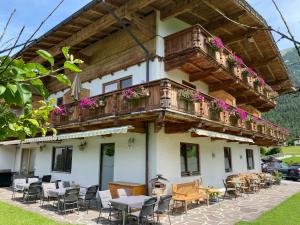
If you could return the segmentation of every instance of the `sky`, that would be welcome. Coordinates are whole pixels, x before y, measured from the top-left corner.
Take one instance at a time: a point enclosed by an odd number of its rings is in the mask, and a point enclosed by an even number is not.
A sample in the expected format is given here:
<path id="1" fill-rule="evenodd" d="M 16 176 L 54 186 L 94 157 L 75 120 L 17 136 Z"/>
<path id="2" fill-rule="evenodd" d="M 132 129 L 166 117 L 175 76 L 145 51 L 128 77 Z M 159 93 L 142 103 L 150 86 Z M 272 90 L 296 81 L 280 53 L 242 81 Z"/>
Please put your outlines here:
<path id="1" fill-rule="evenodd" d="M 20 43 L 28 38 L 45 18 L 60 1 L 61 0 L 1 0 L 0 5 L 0 35 L 11 12 L 16 8 L 16 12 L 2 42 L 0 44 L 0 50 L 13 43 L 13 42 L 6 43 L 9 39 L 16 38 L 21 28 L 25 25 L 25 29 L 23 34 L 20 39 Z M 63 4 L 59 8 L 47 21 L 36 35 L 35 38 L 40 36 L 75 12 L 91 0 L 65 0 Z M 285 17 L 296 40 L 300 40 L 300 15 L 299 11 L 300 7 L 300 0 L 276 0 Z M 277 13 L 271 0 L 247 0 L 267 21 L 272 27 L 286 33 L 286 29 L 278 13 Z M 282 49 L 293 47 L 292 42 L 285 40 L 280 40 L 278 43 L 279 48 Z M 274 35 L 275 40 L 281 38 L 277 35 Z"/>

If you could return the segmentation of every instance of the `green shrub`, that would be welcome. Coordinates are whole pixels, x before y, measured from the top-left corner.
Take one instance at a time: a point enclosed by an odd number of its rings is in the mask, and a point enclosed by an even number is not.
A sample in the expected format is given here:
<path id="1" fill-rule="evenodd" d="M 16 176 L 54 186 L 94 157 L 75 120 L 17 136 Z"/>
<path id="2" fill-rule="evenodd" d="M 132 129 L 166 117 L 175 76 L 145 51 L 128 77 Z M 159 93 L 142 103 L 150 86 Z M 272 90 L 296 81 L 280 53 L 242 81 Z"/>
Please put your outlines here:
<path id="1" fill-rule="evenodd" d="M 279 147 L 276 147 L 272 148 L 268 151 L 267 151 L 265 155 L 272 155 L 277 154 L 282 152 L 282 149 Z"/>

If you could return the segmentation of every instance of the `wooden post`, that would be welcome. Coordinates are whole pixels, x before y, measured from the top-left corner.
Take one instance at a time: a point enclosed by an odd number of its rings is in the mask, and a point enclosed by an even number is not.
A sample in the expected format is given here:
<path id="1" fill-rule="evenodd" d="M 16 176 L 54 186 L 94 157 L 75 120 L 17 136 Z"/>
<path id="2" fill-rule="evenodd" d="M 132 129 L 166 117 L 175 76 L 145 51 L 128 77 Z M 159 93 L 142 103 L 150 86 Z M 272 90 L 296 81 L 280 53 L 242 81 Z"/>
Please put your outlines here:
<path id="1" fill-rule="evenodd" d="M 171 82 L 170 84 L 169 80 L 162 80 L 160 84 L 160 93 L 161 95 L 160 100 L 160 104 L 161 108 L 165 108 L 164 109 L 172 107 L 171 106 Z"/>

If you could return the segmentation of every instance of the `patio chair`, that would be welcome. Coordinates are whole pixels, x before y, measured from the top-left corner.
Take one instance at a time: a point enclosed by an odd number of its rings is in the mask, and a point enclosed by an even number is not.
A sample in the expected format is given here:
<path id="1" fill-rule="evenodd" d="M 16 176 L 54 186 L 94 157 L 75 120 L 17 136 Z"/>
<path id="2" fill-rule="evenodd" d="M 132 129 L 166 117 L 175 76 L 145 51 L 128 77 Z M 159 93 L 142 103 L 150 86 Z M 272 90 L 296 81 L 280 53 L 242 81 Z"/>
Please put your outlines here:
<path id="1" fill-rule="evenodd" d="M 42 182 L 45 183 L 50 183 L 51 181 L 51 177 L 53 176 L 49 175 L 44 175 L 42 178 Z"/>
<path id="2" fill-rule="evenodd" d="M 128 196 L 126 190 L 124 189 L 117 189 L 117 191 L 119 198 L 122 197 L 127 197 Z"/>
<path id="3" fill-rule="evenodd" d="M 15 193 L 18 192 L 22 192 L 23 190 L 24 189 L 19 189 L 17 186 L 17 185 L 22 184 L 26 184 L 26 178 L 17 178 L 13 180 L 12 191 L 13 191 L 12 195 L 12 199 L 15 199 Z"/>
<path id="4" fill-rule="evenodd" d="M 27 179 L 27 183 L 31 184 L 32 183 L 39 182 L 39 178 L 37 177 L 31 177 Z"/>
<path id="5" fill-rule="evenodd" d="M 106 190 L 102 191 L 98 191 L 98 196 L 100 199 L 99 215 L 97 221 L 98 224 L 100 220 L 101 222 L 101 217 L 102 213 L 104 210 L 108 210 L 108 218 L 107 218 L 109 222 L 111 222 L 112 216 L 118 213 L 119 213 L 119 211 L 113 207 L 111 205 L 110 200 L 112 200 L 112 196 L 110 190 Z"/>
<path id="6" fill-rule="evenodd" d="M 89 210 L 90 206 L 92 200 L 96 200 L 96 197 L 98 189 L 98 185 L 95 185 L 88 187 L 86 192 L 85 195 L 83 195 L 79 196 L 79 200 L 82 202 L 88 214 L 88 208 Z M 96 202 L 97 204 L 97 201 Z"/>
<path id="7" fill-rule="evenodd" d="M 225 192 L 223 196 L 223 200 L 225 199 L 226 195 L 231 198 L 233 195 L 235 198 L 236 199 L 238 195 L 238 191 L 235 186 L 231 187 L 228 187 L 228 186 L 225 180 L 223 180 L 223 183 L 225 188 Z"/>
<path id="8" fill-rule="evenodd" d="M 65 215 L 66 213 L 66 211 L 73 210 L 76 208 L 78 213 L 76 214 L 79 214 L 79 203 L 78 205 L 79 200 L 79 196 L 80 188 L 69 188 L 71 189 L 67 189 L 63 197 L 58 200 L 59 208 L 61 209 L 61 213 L 63 210 Z M 72 208 L 71 209 L 67 209 L 67 206 L 72 206 Z"/>
<path id="9" fill-rule="evenodd" d="M 152 218 L 152 221 L 155 225 L 154 212 L 155 214 L 154 210 L 155 204 L 156 206 L 157 198 L 155 197 L 153 197 L 145 201 L 140 211 L 133 212 L 129 214 L 129 217 L 133 217 L 133 218 L 137 219 L 138 225 L 140 224 L 144 224 L 144 222 L 149 222 L 148 218 Z"/>
<path id="10" fill-rule="evenodd" d="M 38 199 L 40 199 L 42 188 L 42 183 L 40 182 L 33 182 L 35 183 L 30 183 L 30 184 L 27 190 L 24 190 L 23 195 L 23 200 L 24 202 L 28 202 L 29 200 L 34 198 L 35 202 Z"/>
<path id="11" fill-rule="evenodd" d="M 53 200 L 57 199 L 56 198 L 49 196 L 48 191 L 48 190 L 52 189 L 56 189 L 56 187 L 55 183 L 42 183 L 42 194 L 41 198 L 42 204 L 41 202 L 42 206 L 43 206 L 45 199 L 48 203 L 48 206 L 51 199 Z"/>
<path id="12" fill-rule="evenodd" d="M 169 222 L 170 225 L 171 225 L 170 214 L 170 204 L 172 197 L 172 195 L 164 195 L 166 196 L 161 196 L 159 202 L 158 201 L 158 206 L 156 210 L 155 209 L 155 213 L 157 216 L 157 224 L 161 223 L 160 222 L 160 220 L 159 215 L 162 214 L 167 214 Z"/>

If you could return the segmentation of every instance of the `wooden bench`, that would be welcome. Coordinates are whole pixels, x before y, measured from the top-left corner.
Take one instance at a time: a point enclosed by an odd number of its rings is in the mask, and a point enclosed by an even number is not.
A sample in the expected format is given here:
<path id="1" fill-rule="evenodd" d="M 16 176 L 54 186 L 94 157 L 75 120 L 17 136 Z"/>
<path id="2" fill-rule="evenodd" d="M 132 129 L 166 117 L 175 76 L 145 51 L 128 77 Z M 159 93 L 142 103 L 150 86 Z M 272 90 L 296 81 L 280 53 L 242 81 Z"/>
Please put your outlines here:
<path id="1" fill-rule="evenodd" d="M 172 187 L 173 195 L 172 193 L 172 198 L 174 202 L 174 208 L 176 207 L 178 202 L 180 202 L 184 208 L 186 214 L 187 212 L 187 204 L 192 202 L 195 201 L 198 203 L 201 201 L 206 201 L 208 205 L 208 195 L 202 191 L 197 180 L 193 182 L 178 184 L 173 184 Z"/>

